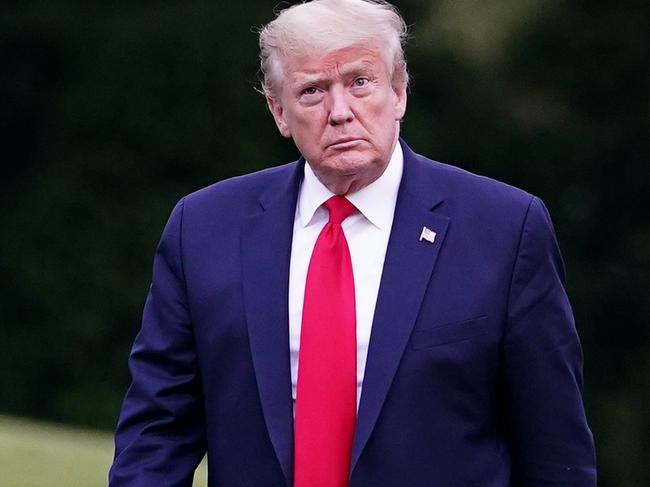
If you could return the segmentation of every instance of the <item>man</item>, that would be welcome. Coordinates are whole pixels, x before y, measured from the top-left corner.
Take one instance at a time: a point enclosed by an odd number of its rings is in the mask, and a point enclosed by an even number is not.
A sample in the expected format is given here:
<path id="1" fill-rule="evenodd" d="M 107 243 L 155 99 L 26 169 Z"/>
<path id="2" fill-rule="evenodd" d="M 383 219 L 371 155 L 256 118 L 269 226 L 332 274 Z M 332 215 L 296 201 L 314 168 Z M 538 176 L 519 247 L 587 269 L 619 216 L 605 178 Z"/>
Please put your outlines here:
<path id="1" fill-rule="evenodd" d="M 408 77 L 401 44 L 406 35 L 405 23 L 389 3 L 358 0 L 315 0 L 285 10 L 260 33 L 262 68 L 268 104 L 281 135 L 292 138 L 303 157 L 295 163 L 221 182 L 185 197 L 175 208 L 160 241 L 141 328 L 129 360 L 133 381 L 125 400 L 116 435 L 116 454 L 110 477 L 111 486 L 189 486 L 197 465 L 207 449 L 210 486 L 376 487 L 381 486 L 595 486 L 594 450 L 581 399 L 581 352 L 563 282 L 563 270 L 549 216 L 540 200 L 512 187 L 416 156 L 398 136 L 406 106 Z"/>

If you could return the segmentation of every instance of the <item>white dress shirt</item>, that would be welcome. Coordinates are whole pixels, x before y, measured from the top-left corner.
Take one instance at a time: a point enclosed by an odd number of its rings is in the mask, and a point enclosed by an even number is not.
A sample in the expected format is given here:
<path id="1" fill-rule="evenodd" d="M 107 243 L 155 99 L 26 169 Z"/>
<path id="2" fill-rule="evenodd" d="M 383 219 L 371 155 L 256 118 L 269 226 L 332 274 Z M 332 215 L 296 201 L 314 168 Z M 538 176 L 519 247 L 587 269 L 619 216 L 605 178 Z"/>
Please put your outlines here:
<path id="1" fill-rule="evenodd" d="M 373 317 L 400 183 L 403 169 L 403 153 L 398 141 L 385 171 L 377 180 L 355 193 L 346 196 L 359 211 L 343 221 L 342 226 L 350 250 L 354 279 L 356 310 L 357 366 L 357 409 L 360 400 Z M 321 205 L 333 195 L 317 178 L 307 162 L 304 177 L 299 193 L 294 222 L 290 265 L 289 296 L 289 326 L 292 396 L 295 405 L 298 368 L 298 359 L 304 295 L 308 266 L 316 240 L 329 218 L 327 210 Z"/>

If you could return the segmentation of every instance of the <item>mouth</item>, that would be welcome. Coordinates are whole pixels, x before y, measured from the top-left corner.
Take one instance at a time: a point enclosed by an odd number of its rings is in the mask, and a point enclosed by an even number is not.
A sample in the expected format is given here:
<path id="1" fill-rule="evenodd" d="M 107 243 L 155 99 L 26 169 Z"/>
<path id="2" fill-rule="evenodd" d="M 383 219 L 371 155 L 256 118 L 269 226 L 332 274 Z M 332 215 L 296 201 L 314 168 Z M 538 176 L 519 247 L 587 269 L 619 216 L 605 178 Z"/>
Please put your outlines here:
<path id="1" fill-rule="evenodd" d="M 337 140 L 326 147 L 329 149 L 344 150 L 355 146 L 363 142 L 363 139 L 352 137 L 346 137 Z"/>

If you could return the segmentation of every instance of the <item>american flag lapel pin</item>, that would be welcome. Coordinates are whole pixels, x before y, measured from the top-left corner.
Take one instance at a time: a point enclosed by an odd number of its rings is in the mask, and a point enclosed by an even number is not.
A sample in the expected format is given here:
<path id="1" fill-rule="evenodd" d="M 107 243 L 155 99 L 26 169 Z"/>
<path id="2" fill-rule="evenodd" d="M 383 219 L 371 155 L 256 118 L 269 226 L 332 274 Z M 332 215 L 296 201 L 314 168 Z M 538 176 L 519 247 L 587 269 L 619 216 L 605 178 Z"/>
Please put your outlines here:
<path id="1" fill-rule="evenodd" d="M 426 241 L 433 244 L 437 233 L 433 231 L 425 226 L 424 226 L 421 233 L 419 240 L 420 241 Z"/>

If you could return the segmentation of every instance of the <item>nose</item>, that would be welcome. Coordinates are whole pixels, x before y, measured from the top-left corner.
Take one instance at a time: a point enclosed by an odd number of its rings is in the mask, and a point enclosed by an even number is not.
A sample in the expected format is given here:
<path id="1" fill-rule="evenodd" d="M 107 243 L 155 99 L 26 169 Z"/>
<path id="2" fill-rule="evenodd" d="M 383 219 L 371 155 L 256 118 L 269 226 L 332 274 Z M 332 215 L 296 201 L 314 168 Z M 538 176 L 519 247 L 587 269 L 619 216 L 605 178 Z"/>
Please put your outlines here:
<path id="1" fill-rule="evenodd" d="M 354 116 L 348 95 L 342 87 L 332 87 L 332 88 L 329 94 L 329 113 L 328 122 L 332 125 L 339 125 L 351 122 L 354 118 Z"/>

